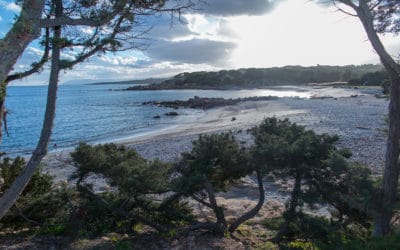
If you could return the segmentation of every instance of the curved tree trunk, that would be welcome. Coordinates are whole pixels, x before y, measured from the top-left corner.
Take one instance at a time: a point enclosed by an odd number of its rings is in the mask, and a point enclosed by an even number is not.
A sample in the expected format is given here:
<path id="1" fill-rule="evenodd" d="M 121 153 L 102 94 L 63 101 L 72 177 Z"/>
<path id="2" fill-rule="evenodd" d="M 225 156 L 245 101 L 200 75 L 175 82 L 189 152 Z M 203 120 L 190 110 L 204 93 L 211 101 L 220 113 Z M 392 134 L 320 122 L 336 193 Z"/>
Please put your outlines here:
<path id="1" fill-rule="evenodd" d="M 301 194 L 301 182 L 302 178 L 301 174 L 297 174 L 295 180 L 295 182 L 291 196 L 291 198 L 288 211 L 287 210 L 287 215 L 277 234 L 272 241 L 276 242 L 280 242 L 285 235 L 286 235 L 288 231 L 289 225 L 292 219 L 295 218 L 296 214 L 296 209 L 299 203 L 299 199 Z"/>
<path id="2" fill-rule="evenodd" d="M 26 48 L 31 42 L 39 37 L 40 31 L 39 23 L 44 6 L 44 0 L 27 0 L 23 2 L 22 10 L 19 17 L 13 26 L 3 39 L 0 39 L 0 85 L 1 83 L 0 90 L 0 142 L 2 137 L 1 128 L 5 109 L 4 105 L 6 94 L 6 80 L 13 67 Z"/>
<path id="3" fill-rule="evenodd" d="M 217 224 L 219 228 L 220 233 L 222 233 L 223 234 L 227 228 L 227 224 L 225 218 L 223 210 L 223 208 L 218 206 L 216 199 L 214 190 L 211 184 L 207 179 L 205 182 L 205 188 L 208 195 L 211 207 L 213 210 L 217 219 Z"/>
<path id="4" fill-rule="evenodd" d="M 229 227 L 229 232 L 232 233 L 238 228 L 241 224 L 257 215 L 257 214 L 262 207 L 264 203 L 265 199 L 265 192 L 261 172 L 258 170 L 256 170 L 256 174 L 258 183 L 259 195 L 259 200 L 256 206 L 252 209 L 235 220 Z"/>
<path id="5" fill-rule="evenodd" d="M 400 66 L 389 54 L 385 49 L 374 27 L 373 21 L 373 17 L 365 0 L 360 0 L 358 8 L 355 9 L 360 20 L 374 49 L 378 54 L 382 63 L 390 75 L 391 83 L 391 88 L 389 108 L 389 126 L 387 144 L 386 148 L 385 163 L 383 178 L 383 189 L 382 200 L 380 203 L 380 214 L 375 218 L 374 233 L 373 231 L 374 236 L 383 236 L 388 234 L 390 230 L 390 223 L 393 211 L 393 207 L 396 197 L 398 187 L 399 171 L 400 135 Z"/>
<path id="6" fill-rule="evenodd" d="M 0 219 L 3 217 L 15 202 L 23 191 L 38 167 L 41 161 L 46 154 L 48 145 L 52 131 L 55 115 L 56 108 L 57 90 L 60 66 L 59 64 L 61 47 L 60 47 L 59 40 L 61 36 L 61 27 L 59 26 L 54 28 L 53 45 L 50 76 L 48 89 L 47 100 L 45 115 L 40 138 L 35 150 L 27 164 L 20 174 L 12 184 L 5 192 L 0 199 Z M 62 0 L 57 0 L 56 11 L 56 15 L 61 15 L 62 11 Z"/>

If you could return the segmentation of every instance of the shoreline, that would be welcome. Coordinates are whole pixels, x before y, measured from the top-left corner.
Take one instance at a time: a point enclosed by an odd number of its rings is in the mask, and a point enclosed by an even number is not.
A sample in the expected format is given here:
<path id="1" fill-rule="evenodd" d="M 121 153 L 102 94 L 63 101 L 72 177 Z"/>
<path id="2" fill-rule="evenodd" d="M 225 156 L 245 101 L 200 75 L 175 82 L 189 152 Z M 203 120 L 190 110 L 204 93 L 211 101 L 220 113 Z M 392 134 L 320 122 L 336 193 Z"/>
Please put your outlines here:
<path id="1" fill-rule="evenodd" d="M 385 126 L 383 117 L 387 112 L 387 100 L 375 98 L 372 94 L 366 94 L 359 91 L 359 95 L 351 97 L 353 92 L 348 93 L 347 97 L 318 98 L 310 99 L 288 98 L 280 98 L 276 100 L 262 101 L 252 101 L 242 102 L 234 105 L 214 108 L 205 111 L 202 115 L 165 128 L 147 133 L 103 141 L 100 143 L 118 143 L 137 150 L 144 158 L 151 159 L 157 158 L 164 161 L 172 161 L 179 156 L 182 152 L 191 150 L 192 140 L 196 140 L 199 134 L 219 132 L 233 131 L 240 141 L 249 141 L 252 137 L 245 131 L 260 123 L 264 118 L 274 116 L 282 119 L 287 118 L 292 121 L 321 133 L 338 134 L 340 138 L 338 146 L 349 148 L 354 152 L 352 159 L 368 165 L 375 174 L 379 174 L 382 170 L 386 137 L 380 130 Z M 43 171 L 55 177 L 55 182 L 65 180 L 73 172 L 74 167 L 66 165 L 56 158 L 67 158 L 73 148 L 55 152 L 51 152 L 45 157 Z"/>
<path id="2" fill-rule="evenodd" d="M 251 101 L 207 110 L 204 115 L 194 120 L 157 133 L 119 140 L 113 142 L 125 145 L 130 148 L 134 148 L 141 156 L 147 159 L 159 159 L 163 161 L 174 161 L 182 152 L 191 150 L 193 141 L 202 133 L 233 132 L 239 141 L 244 141 L 248 146 L 252 139 L 246 130 L 258 124 L 266 117 L 276 116 L 281 119 L 286 118 L 318 133 L 338 134 L 340 138 L 337 146 L 350 148 L 354 154 L 351 160 L 360 162 L 368 165 L 374 174 L 382 174 L 386 136 L 378 129 L 384 126 L 383 116 L 387 111 L 387 101 L 370 95 L 361 95 L 356 97 L 329 98 L 315 99 L 281 98 L 277 100 L 258 102 Z M 251 175 L 242 179 L 227 192 L 217 194 L 218 203 L 227 208 L 226 215 L 236 217 L 249 207 L 255 206 L 258 198 L 257 183 Z M 293 180 L 272 179 L 267 177 L 264 180 L 266 202 L 254 220 L 258 221 L 266 218 L 279 216 L 283 211 L 293 185 Z M 49 154 L 44 161 L 42 171 L 52 175 L 56 186 L 63 184 L 74 185 L 75 180 L 69 178 L 75 170 L 74 166 L 65 162 L 70 159 L 68 150 L 58 154 Z M 105 178 L 92 174 L 85 181 L 92 184 L 95 192 L 103 192 L 111 189 Z M 213 212 L 189 199 L 189 205 L 193 208 L 194 216 L 207 216 Z M 328 207 L 320 206 L 315 210 L 310 210 L 309 213 L 329 217 Z M 233 122 L 232 116 L 236 118 Z"/>

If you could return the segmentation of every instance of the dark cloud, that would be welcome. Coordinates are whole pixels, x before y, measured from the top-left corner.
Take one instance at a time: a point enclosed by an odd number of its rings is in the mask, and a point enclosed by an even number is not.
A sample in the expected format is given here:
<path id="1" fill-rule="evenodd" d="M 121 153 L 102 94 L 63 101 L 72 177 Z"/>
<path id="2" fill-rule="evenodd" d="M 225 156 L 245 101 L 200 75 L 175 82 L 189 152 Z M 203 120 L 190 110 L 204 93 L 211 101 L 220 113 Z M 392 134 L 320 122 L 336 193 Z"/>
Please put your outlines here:
<path id="1" fill-rule="evenodd" d="M 191 35 L 196 35 L 196 33 L 192 32 L 187 25 L 188 21 L 183 17 L 179 20 L 175 18 L 176 19 L 171 19 L 171 17 L 163 17 L 157 20 L 157 21 L 152 27 L 147 36 L 151 38 L 167 40 L 179 37 L 183 37 Z"/>
<path id="2" fill-rule="evenodd" d="M 180 41 L 176 42 L 168 41 L 160 41 L 150 46 L 145 52 L 149 57 L 157 60 L 175 62 L 181 63 L 198 64 L 206 63 L 207 64 L 212 64 L 223 63 L 229 57 L 230 53 L 235 46 L 233 43 L 229 42 L 206 40 L 208 39 L 191 39 L 193 40 Z"/>
<path id="3" fill-rule="evenodd" d="M 277 3 L 284 0 L 205 0 L 204 3 L 201 3 L 196 6 L 198 13 L 205 14 L 217 16 L 226 16 L 249 15 L 262 15 L 272 10 Z"/>

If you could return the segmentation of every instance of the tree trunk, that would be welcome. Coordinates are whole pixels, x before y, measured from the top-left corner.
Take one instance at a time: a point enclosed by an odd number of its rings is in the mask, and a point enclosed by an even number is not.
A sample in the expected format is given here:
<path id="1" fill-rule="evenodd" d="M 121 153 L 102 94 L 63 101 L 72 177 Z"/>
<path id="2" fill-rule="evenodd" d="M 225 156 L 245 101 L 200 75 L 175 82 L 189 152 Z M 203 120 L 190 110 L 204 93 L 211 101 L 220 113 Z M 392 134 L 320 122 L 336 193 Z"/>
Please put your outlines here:
<path id="1" fill-rule="evenodd" d="M 40 138 L 35 150 L 32 155 L 27 164 L 20 174 L 12 184 L 5 192 L 0 199 L 0 219 L 2 218 L 16 201 L 27 185 L 43 158 L 46 154 L 48 145 L 52 131 L 55 115 L 56 108 L 57 90 L 60 66 L 59 64 L 60 60 L 60 52 L 61 50 L 59 40 L 61 36 L 61 27 L 59 26 L 54 28 L 53 44 L 50 76 L 48 89 L 47 100 L 45 115 Z M 62 0 L 57 0 L 56 9 L 56 16 L 62 14 Z"/>
<path id="2" fill-rule="evenodd" d="M 292 191 L 291 198 L 288 211 L 286 213 L 285 220 L 281 226 L 277 234 L 272 241 L 276 242 L 280 242 L 285 235 L 287 234 L 289 225 L 292 219 L 295 218 L 296 214 L 296 209 L 299 203 L 299 199 L 301 194 L 301 182 L 302 178 L 301 174 L 298 173 L 295 178 L 295 183 Z"/>
<path id="3" fill-rule="evenodd" d="M 396 201 L 398 187 L 399 169 L 399 154 L 400 146 L 399 144 L 400 136 L 400 77 L 396 72 L 389 72 L 391 80 L 389 111 L 389 125 L 387 145 L 385 160 L 385 167 L 383 177 L 383 192 L 378 215 L 375 219 L 374 232 L 373 231 L 374 236 L 382 236 L 387 235 L 390 231 L 390 222 L 392 217 L 394 204 Z"/>
<path id="4" fill-rule="evenodd" d="M 373 21 L 373 17 L 366 2 L 364 0 L 360 0 L 358 8 L 355 9 L 358 16 L 362 24 L 373 47 L 378 54 L 382 63 L 390 75 L 391 83 L 391 88 L 389 108 L 389 127 L 385 159 L 385 166 L 383 176 L 383 190 L 382 199 L 380 203 L 380 214 L 375 218 L 374 233 L 373 231 L 374 236 L 382 236 L 387 235 L 390 231 L 390 222 L 393 211 L 393 207 L 396 197 L 398 185 L 399 171 L 399 159 L 400 123 L 400 66 L 390 55 L 385 49 L 374 27 Z"/>
<path id="5" fill-rule="evenodd" d="M 232 233 L 243 223 L 248 220 L 254 217 L 259 211 L 262 207 L 264 203 L 265 199 L 265 192 L 261 172 L 258 170 L 256 170 L 256 174 L 258 183 L 259 195 L 259 200 L 256 206 L 252 209 L 237 219 L 231 224 L 229 228 L 229 232 Z"/>
<path id="6" fill-rule="evenodd" d="M 44 6 L 44 0 L 27 0 L 23 2 L 22 10 L 19 17 L 10 30 L 3 39 L 0 39 L 0 82 L 1 86 L 0 97 L 0 142 L 2 137 L 1 128 L 5 109 L 4 105 L 6 94 L 6 80 L 17 60 L 22 54 L 29 44 L 40 36 L 40 30 L 39 23 Z"/>
<path id="7" fill-rule="evenodd" d="M 211 206 L 214 212 L 217 219 L 217 223 L 221 234 L 225 233 L 226 227 L 227 229 L 227 224 L 225 218 L 223 210 L 223 208 L 219 207 L 217 203 L 214 190 L 211 184 L 207 179 L 205 182 L 205 188 L 208 195 Z"/>

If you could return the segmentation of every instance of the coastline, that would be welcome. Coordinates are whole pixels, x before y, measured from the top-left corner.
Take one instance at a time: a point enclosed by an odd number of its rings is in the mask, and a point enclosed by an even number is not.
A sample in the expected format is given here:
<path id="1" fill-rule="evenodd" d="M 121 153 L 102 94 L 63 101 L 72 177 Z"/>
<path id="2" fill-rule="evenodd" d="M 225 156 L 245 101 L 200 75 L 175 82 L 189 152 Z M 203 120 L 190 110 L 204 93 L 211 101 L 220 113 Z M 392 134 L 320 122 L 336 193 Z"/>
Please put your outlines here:
<path id="1" fill-rule="evenodd" d="M 280 98 L 276 100 L 262 101 L 251 101 L 243 102 L 233 105 L 214 108 L 204 111 L 204 114 L 160 130 L 103 142 L 112 142 L 122 144 L 136 149 L 144 158 L 151 159 L 157 158 L 164 161 L 171 161 L 180 156 L 180 153 L 191 150 L 191 142 L 197 138 L 199 134 L 228 131 L 234 132 L 240 141 L 251 142 L 251 136 L 245 131 L 260 123 L 264 118 L 274 116 L 282 119 L 285 118 L 314 130 L 318 133 L 338 134 L 340 138 L 339 147 L 350 148 L 353 152 L 352 159 L 368 165 L 375 174 L 379 174 L 382 170 L 386 135 L 381 131 L 384 126 L 384 116 L 387 112 L 388 100 L 375 98 L 372 93 L 365 93 L 361 91 L 355 96 L 353 90 L 349 93 L 347 89 L 328 89 L 324 88 L 319 97 L 309 99 L 291 98 Z M 64 161 L 57 160 L 68 158 L 69 154 L 73 148 L 49 153 L 44 160 L 43 171 L 53 176 L 56 182 L 66 180 L 73 172 L 75 167 L 66 165 Z M 343 91 L 348 94 L 343 97 L 333 97 Z M 330 92 L 334 95 L 327 99 L 326 94 Z"/>
<path id="2" fill-rule="evenodd" d="M 340 138 L 338 147 L 350 148 L 353 152 L 351 160 L 360 162 L 368 165 L 374 174 L 382 174 L 386 135 L 380 130 L 385 127 L 384 116 L 387 112 L 388 100 L 376 98 L 371 94 L 361 93 L 357 96 L 352 97 L 318 98 L 313 99 L 285 98 L 268 101 L 253 101 L 207 110 L 204 115 L 193 120 L 167 129 L 148 134 L 112 141 L 136 149 L 145 159 L 159 159 L 165 161 L 174 161 L 182 152 L 191 150 L 193 140 L 197 139 L 198 134 L 230 131 L 234 133 L 237 139 L 246 143 L 251 143 L 251 136 L 246 130 L 258 124 L 266 117 L 275 116 L 282 119 L 286 118 L 318 133 L 338 134 Z M 258 188 L 257 183 L 253 176 L 247 176 L 235 185 L 229 192 L 217 194 L 218 203 L 227 208 L 226 214 L 229 218 L 238 216 L 247 209 L 256 205 L 258 198 Z M 272 179 L 267 176 L 264 181 L 265 189 L 265 203 L 258 214 L 253 220 L 257 221 L 278 216 L 284 211 L 285 204 L 290 196 L 290 191 L 293 186 L 293 180 Z M 54 177 L 55 186 L 62 184 L 75 185 L 75 180 L 69 178 L 76 168 L 68 163 L 70 150 L 59 153 L 49 154 L 44 161 L 42 170 Z M 104 178 L 93 174 L 88 177 L 87 182 L 92 184 L 95 192 L 101 192 L 109 190 L 110 186 Z M 212 215 L 212 211 L 206 207 L 200 205 L 188 198 L 189 205 L 193 208 L 193 214 L 200 217 Z M 306 212 L 329 218 L 328 207 L 320 206 L 315 210 L 311 210 Z M 236 118 L 233 122 L 232 117 Z"/>

